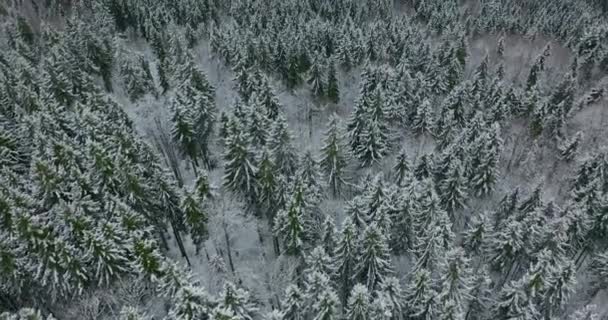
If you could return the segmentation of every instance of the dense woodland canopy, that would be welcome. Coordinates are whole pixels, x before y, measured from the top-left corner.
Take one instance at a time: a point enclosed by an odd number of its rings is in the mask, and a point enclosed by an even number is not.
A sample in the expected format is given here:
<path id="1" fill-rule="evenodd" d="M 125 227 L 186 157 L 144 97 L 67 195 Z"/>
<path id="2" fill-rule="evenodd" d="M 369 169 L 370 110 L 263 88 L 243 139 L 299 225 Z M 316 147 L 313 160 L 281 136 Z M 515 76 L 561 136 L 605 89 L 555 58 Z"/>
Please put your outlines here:
<path id="1" fill-rule="evenodd" d="M 333 320 L 494 320 L 605 319 L 608 315 L 608 106 L 605 98 L 608 72 L 608 2 L 599 0 L 149 0 L 5 0 L 0 5 L 0 319 Z"/>

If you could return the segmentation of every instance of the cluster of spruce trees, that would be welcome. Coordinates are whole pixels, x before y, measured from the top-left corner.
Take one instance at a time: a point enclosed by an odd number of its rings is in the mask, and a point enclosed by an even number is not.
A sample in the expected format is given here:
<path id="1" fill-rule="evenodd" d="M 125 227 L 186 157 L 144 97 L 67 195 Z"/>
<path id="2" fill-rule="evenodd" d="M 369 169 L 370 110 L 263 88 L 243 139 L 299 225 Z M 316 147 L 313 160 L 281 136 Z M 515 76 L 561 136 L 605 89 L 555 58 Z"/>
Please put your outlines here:
<path id="1" fill-rule="evenodd" d="M 0 70 L 0 305 L 2 319 L 50 319 L 83 293 L 116 286 L 121 280 L 150 284 L 146 299 L 167 301 L 166 319 L 398 320 L 439 319 L 551 319 L 568 317 L 570 296 L 577 294 L 586 302 L 608 284 L 608 153 L 598 152 L 584 158 L 577 154 L 584 134 L 574 131 L 569 119 L 604 96 L 603 88 L 589 89 L 608 69 L 608 24 L 593 2 L 484 0 L 475 5 L 445 0 L 378 1 L 100 0 L 90 1 L 33 3 L 37 24 L 20 14 L 25 7 L 22 1 L 0 6 L 1 37 Z M 245 211 L 271 227 L 275 257 L 286 257 L 296 268 L 281 300 L 268 303 L 250 294 L 240 281 L 227 281 L 215 297 L 166 254 L 175 242 L 188 267 L 191 261 L 184 244 L 185 236 L 221 270 L 222 258 L 209 257 L 206 246 L 209 216 L 216 201 L 207 172 L 222 169 L 222 196 L 237 196 Z M 490 211 L 469 211 L 469 203 L 492 200 L 512 164 L 504 149 L 504 132 L 514 123 L 526 125 L 526 138 L 535 139 L 565 164 L 578 160 L 566 197 L 552 202 L 543 197 L 543 187 L 509 191 Z M 287 120 L 290 107 L 278 102 L 276 79 L 289 90 L 306 86 L 314 100 L 327 105 L 341 105 L 339 75 L 360 71 L 359 94 L 348 119 L 330 116 L 319 151 L 299 151 Z M 197 179 L 189 184 L 175 167 L 165 168 L 159 153 L 142 139 L 114 95 L 139 103 L 146 98 L 167 100 L 172 144 L 191 168 Z M 521 80 L 507 72 L 506 39 L 514 34 L 534 37 L 541 34 L 567 45 L 573 52 L 572 63 L 554 83 L 546 80 L 552 45 L 537 53 Z M 216 90 L 197 61 L 196 47 L 207 43 L 220 61 L 232 69 L 237 100 L 230 108 L 216 105 Z M 475 36 L 500 33 L 495 50 L 479 62 L 472 61 L 468 42 Z M 140 305 L 119 304 L 120 309 L 103 316 L 132 320 L 152 318 Z M 343 222 L 321 208 L 326 199 L 345 201 Z M 571 319 L 594 319 L 592 306 L 574 312 Z M 151 55 L 136 50 L 129 39 L 145 39 Z M 400 149 L 401 139 L 418 140 L 418 149 Z M 576 286 L 577 279 L 591 282 L 586 291 Z M 391 170 L 382 171 L 381 165 L 391 162 Z M 235 272 L 229 247 L 226 256 Z"/>

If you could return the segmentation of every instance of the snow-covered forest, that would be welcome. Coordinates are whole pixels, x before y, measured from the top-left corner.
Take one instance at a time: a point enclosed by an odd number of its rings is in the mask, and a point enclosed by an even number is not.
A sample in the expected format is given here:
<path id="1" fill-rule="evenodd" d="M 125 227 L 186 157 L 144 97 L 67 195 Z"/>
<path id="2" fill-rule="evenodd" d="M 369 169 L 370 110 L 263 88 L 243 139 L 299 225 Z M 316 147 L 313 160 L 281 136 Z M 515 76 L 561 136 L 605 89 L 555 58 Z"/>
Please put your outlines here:
<path id="1" fill-rule="evenodd" d="M 0 320 L 101 319 L 150 320 L 608 320 L 608 56 L 608 0 L 4 0 L 0 2 Z"/>

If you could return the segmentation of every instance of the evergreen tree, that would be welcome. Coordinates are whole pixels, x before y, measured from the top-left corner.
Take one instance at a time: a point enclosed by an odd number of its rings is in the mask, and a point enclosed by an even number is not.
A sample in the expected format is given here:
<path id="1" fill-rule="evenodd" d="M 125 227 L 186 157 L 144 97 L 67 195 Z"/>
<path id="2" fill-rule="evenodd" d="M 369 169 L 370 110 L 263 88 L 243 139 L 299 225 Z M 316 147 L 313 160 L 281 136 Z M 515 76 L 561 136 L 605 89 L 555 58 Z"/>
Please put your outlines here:
<path id="1" fill-rule="evenodd" d="M 208 216 L 200 204 L 200 200 L 191 193 L 187 192 L 182 199 L 181 208 L 185 216 L 185 221 L 189 229 L 193 241 L 196 247 L 197 255 L 201 246 L 208 236 L 208 230 L 207 226 Z"/>
<path id="2" fill-rule="evenodd" d="M 411 182 L 411 165 L 408 160 L 408 157 L 404 149 L 397 157 L 397 162 L 393 168 L 393 170 L 395 173 L 395 181 L 398 186 L 403 186 Z"/>
<path id="3" fill-rule="evenodd" d="M 227 282 L 224 286 L 222 293 L 220 295 L 219 307 L 225 310 L 228 310 L 239 319 L 248 320 L 254 319 L 258 309 L 250 299 L 249 293 L 242 289 L 236 287 L 233 283 Z"/>
<path id="4" fill-rule="evenodd" d="M 447 173 L 446 179 L 442 181 L 439 188 L 443 205 L 454 221 L 454 211 L 465 208 L 467 197 L 467 185 L 464 174 L 464 169 L 460 162 L 457 160 L 451 163 Z"/>
<path id="5" fill-rule="evenodd" d="M 340 291 L 341 300 L 343 307 L 347 305 L 349 294 L 353 286 L 352 276 L 355 272 L 356 265 L 359 260 L 357 240 L 357 230 L 354 224 L 347 218 L 343 223 L 340 237 L 335 252 L 335 256 L 337 271 L 337 285 Z"/>
<path id="6" fill-rule="evenodd" d="M 272 159 L 270 151 L 265 148 L 262 152 L 258 163 L 257 172 L 255 173 L 256 195 L 256 203 L 260 212 L 265 212 L 268 219 L 272 223 L 277 212 L 281 207 L 280 194 L 279 175 Z"/>
<path id="7" fill-rule="evenodd" d="M 323 75 L 321 63 L 318 58 L 315 58 L 309 71 L 308 72 L 308 77 L 307 82 L 310 86 L 311 91 L 313 95 L 318 98 L 325 96 L 326 92 L 326 82 Z"/>
<path id="8" fill-rule="evenodd" d="M 345 183 L 345 170 L 347 166 L 347 155 L 345 151 L 345 147 L 342 141 L 339 125 L 339 119 L 337 115 L 333 115 L 330 120 L 327 126 L 327 130 L 325 134 L 324 144 L 321 150 L 322 156 L 320 163 L 322 169 L 326 175 L 326 178 L 334 196 L 335 197 L 339 195 Z"/>
<path id="9" fill-rule="evenodd" d="M 360 284 L 356 284 L 353 289 L 348 300 L 347 310 L 346 315 L 346 319 L 351 320 L 370 320 L 371 298 L 368 289 L 364 285 Z"/>
<path id="10" fill-rule="evenodd" d="M 334 291 L 329 287 L 324 290 L 316 300 L 314 307 L 313 305 L 314 315 L 313 320 L 336 320 L 340 319 L 339 306 L 340 308 L 338 297 Z"/>
<path id="11" fill-rule="evenodd" d="M 446 258 L 439 267 L 440 273 L 441 290 L 438 297 L 442 304 L 445 304 L 449 302 L 453 303 L 459 314 L 463 312 L 462 309 L 468 299 L 472 284 L 472 271 L 469 266 L 469 259 L 465 257 L 465 253 L 461 248 L 449 250 L 446 254 Z"/>
<path id="12" fill-rule="evenodd" d="M 435 286 L 431 277 L 430 272 L 424 269 L 418 269 L 413 276 L 412 282 L 407 288 L 405 292 L 405 308 L 408 318 L 429 320 L 434 319 L 437 314 L 438 303 L 437 300 L 437 293 L 434 289 Z"/>
<path id="13" fill-rule="evenodd" d="M 282 312 L 282 320 L 301 320 L 305 319 L 304 302 L 304 295 L 299 287 L 291 283 L 287 288 L 285 292 L 285 297 L 283 302 L 282 300 L 281 314 Z"/>
<path id="14" fill-rule="evenodd" d="M 330 102 L 337 104 L 340 99 L 340 94 L 339 85 L 337 77 L 335 63 L 332 61 L 329 65 L 327 77 L 326 95 Z"/>
<path id="15" fill-rule="evenodd" d="M 251 149 L 250 138 L 246 133 L 239 132 L 235 132 L 228 137 L 224 159 L 226 161 L 223 179 L 224 186 L 235 192 L 239 193 L 246 197 L 250 197 L 253 193 L 255 186 L 255 174 L 257 169 L 255 165 L 255 155 Z"/>
<path id="16" fill-rule="evenodd" d="M 301 255 L 304 244 L 304 241 L 309 237 L 310 229 L 308 213 L 308 206 L 305 187 L 301 183 L 297 183 L 295 188 L 292 194 L 286 209 L 280 210 L 277 215 L 274 222 L 274 232 L 276 236 L 282 239 L 287 255 Z"/>
<path id="17" fill-rule="evenodd" d="M 371 224 L 365 231 L 362 236 L 361 254 L 359 262 L 356 267 L 356 271 L 357 277 L 361 282 L 366 284 L 370 292 L 373 292 L 386 277 L 391 275 L 393 272 L 390 260 L 390 252 L 385 237 L 380 229 L 375 224 Z"/>
<path id="18" fill-rule="evenodd" d="M 541 72 L 544 71 L 545 67 L 546 59 L 550 56 L 551 48 L 550 44 L 547 44 L 543 51 L 536 59 L 532 66 L 527 79 L 526 86 L 526 90 L 528 91 L 534 87 L 537 86 L 539 77 Z"/>
<path id="19" fill-rule="evenodd" d="M 431 106 L 431 102 L 426 98 L 417 108 L 412 124 L 412 128 L 416 133 L 420 135 L 425 134 L 432 134 L 434 127 L 434 117 Z"/>
<path id="20" fill-rule="evenodd" d="M 298 155 L 292 144 L 293 139 L 292 134 L 288 127 L 285 117 L 279 116 L 271 126 L 270 134 L 269 136 L 268 145 L 273 155 L 273 160 L 279 172 L 288 178 L 293 177 L 296 172 L 298 161 Z"/>
<path id="21" fill-rule="evenodd" d="M 321 242 L 326 252 L 332 256 L 337 247 L 338 242 L 337 235 L 337 231 L 335 226 L 333 217 L 328 215 L 323 223 Z"/>

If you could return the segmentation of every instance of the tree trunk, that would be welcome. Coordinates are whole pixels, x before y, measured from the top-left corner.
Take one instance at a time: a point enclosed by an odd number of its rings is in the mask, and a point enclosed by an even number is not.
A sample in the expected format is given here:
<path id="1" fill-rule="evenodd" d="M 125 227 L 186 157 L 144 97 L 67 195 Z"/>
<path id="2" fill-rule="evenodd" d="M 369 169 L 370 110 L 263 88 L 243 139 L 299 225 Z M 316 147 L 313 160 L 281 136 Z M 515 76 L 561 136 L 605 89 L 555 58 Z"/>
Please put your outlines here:
<path id="1" fill-rule="evenodd" d="M 235 270 L 231 252 L 231 248 L 226 226 L 225 221 L 223 224 L 224 237 L 225 239 L 227 252 L 230 269 L 231 269 L 232 273 L 235 273 Z"/>
<path id="2" fill-rule="evenodd" d="M 182 255 L 186 260 L 187 263 L 190 268 L 191 266 L 191 264 L 184 246 L 183 243 L 183 242 L 178 230 L 173 222 L 172 223 L 172 229 L 177 243 L 180 251 Z"/>

